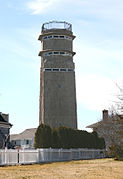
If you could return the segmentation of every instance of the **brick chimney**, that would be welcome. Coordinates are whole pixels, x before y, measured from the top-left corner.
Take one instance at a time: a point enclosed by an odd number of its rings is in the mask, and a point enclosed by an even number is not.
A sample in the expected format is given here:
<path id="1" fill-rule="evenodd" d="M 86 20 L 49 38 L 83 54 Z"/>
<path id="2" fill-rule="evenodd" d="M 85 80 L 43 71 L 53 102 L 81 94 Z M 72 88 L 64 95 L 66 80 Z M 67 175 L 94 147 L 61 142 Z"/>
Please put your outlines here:
<path id="1" fill-rule="evenodd" d="M 108 120 L 108 110 L 105 110 L 105 108 L 102 112 L 102 119 L 105 120 L 103 121 Z"/>

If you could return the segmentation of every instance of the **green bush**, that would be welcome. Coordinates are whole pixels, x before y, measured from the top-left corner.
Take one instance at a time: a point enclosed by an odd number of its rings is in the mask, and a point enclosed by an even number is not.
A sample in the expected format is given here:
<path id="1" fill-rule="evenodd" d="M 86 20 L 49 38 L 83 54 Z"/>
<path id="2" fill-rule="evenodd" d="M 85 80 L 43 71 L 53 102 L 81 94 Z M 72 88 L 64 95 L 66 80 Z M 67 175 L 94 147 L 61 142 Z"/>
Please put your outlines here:
<path id="1" fill-rule="evenodd" d="M 35 132 L 35 146 L 34 144 L 35 148 L 47 148 L 51 147 L 51 139 L 52 141 L 51 136 L 51 128 L 49 126 L 42 124 L 37 128 L 36 134 Z"/>
<path id="2" fill-rule="evenodd" d="M 71 128 L 63 127 L 61 127 L 57 129 L 52 129 L 48 126 L 43 124 L 41 124 L 38 128 L 35 135 L 35 148 L 50 148 L 48 147 L 55 148 L 62 148 L 66 149 L 75 148 L 87 148 L 104 149 L 105 147 L 105 143 L 103 138 L 99 138 L 96 132 L 88 133 L 90 132 L 80 130 L 76 130 Z"/>
<path id="3" fill-rule="evenodd" d="M 51 135 L 52 140 L 51 145 L 52 148 L 60 148 L 60 139 L 58 135 L 58 133 L 56 129 L 53 129 L 52 132 L 52 137 Z"/>

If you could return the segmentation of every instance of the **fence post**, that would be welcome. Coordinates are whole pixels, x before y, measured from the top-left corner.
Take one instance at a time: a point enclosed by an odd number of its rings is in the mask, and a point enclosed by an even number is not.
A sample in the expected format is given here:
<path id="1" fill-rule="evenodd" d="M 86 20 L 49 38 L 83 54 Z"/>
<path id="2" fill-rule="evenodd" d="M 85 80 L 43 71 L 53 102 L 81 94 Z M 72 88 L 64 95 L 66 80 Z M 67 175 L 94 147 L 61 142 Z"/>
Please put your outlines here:
<path id="1" fill-rule="evenodd" d="M 25 162 L 25 152 L 24 147 L 22 151 L 23 153 L 23 165 Z"/>
<path id="2" fill-rule="evenodd" d="M 40 153 L 39 149 L 35 149 L 37 150 L 37 162 L 40 163 L 40 158 L 39 151 Z"/>
<path id="3" fill-rule="evenodd" d="M 19 165 L 19 149 L 17 149 L 17 162 Z"/>
<path id="4" fill-rule="evenodd" d="M 5 164 L 7 164 L 7 149 L 6 146 L 4 152 L 5 150 Z"/>

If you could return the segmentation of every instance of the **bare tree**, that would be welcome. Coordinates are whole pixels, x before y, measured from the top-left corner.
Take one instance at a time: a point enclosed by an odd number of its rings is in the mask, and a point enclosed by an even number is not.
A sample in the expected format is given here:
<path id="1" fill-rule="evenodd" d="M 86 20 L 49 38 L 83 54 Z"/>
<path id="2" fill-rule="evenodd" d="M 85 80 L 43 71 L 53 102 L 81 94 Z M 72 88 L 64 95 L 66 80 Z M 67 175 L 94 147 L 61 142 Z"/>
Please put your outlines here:
<path id="1" fill-rule="evenodd" d="M 123 115 L 123 87 L 121 87 L 117 84 L 116 84 L 119 90 L 119 93 L 117 94 L 117 98 L 116 102 L 117 106 L 118 114 Z"/>

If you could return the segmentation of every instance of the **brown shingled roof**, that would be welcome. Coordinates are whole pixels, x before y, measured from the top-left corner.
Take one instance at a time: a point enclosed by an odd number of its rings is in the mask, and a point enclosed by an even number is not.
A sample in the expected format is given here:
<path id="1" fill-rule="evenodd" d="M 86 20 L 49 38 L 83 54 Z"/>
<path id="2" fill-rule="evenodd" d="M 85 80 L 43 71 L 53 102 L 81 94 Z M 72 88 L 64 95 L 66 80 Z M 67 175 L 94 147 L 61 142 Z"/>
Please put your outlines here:
<path id="1" fill-rule="evenodd" d="M 99 126 L 100 124 L 101 126 L 102 121 L 99 121 L 99 122 L 92 124 L 88 126 L 85 127 L 87 128 L 95 128 Z"/>

